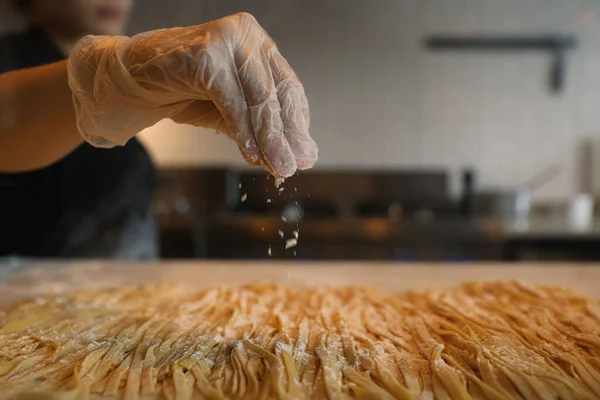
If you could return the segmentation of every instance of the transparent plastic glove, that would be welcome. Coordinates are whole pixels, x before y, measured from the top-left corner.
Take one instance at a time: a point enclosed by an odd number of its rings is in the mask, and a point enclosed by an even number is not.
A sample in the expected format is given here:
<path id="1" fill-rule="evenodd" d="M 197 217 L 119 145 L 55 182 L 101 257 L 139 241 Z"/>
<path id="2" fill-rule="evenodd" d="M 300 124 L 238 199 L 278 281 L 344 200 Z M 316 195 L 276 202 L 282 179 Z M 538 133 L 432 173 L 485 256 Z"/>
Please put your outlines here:
<path id="1" fill-rule="evenodd" d="M 275 44 L 250 14 L 240 13 L 209 23 L 192 27 L 165 29 L 139 34 L 130 38 L 119 36 L 87 36 L 77 44 L 68 61 L 69 84 L 73 92 L 79 130 L 87 141 L 96 147 L 111 147 L 124 144 L 137 133 L 165 118 L 170 118 L 176 122 L 216 129 L 235 141 L 247 162 L 254 166 L 262 166 L 278 178 L 292 176 L 297 169 L 307 169 L 313 166 L 317 158 L 318 149 L 308 132 L 310 119 L 308 105 L 303 87 L 293 70 L 279 52 Z"/>

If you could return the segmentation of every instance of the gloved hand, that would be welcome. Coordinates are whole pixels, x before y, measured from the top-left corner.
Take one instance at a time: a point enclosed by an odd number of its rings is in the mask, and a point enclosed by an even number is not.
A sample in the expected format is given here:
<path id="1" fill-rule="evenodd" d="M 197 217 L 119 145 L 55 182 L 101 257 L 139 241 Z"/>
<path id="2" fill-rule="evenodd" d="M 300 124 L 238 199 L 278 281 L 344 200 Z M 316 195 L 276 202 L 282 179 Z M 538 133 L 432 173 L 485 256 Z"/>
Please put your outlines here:
<path id="1" fill-rule="evenodd" d="M 293 70 L 279 52 L 275 44 L 250 14 L 240 13 L 209 23 L 192 27 L 165 29 L 139 34 L 130 38 L 119 36 L 88 36 L 79 41 L 68 60 L 69 84 L 73 92 L 79 130 L 87 141 L 98 147 L 111 147 L 124 144 L 137 133 L 165 118 L 178 122 L 215 129 L 234 140 L 248 163 L 254 166 L 262 166 L 278 178 L 292 176 L 297 169 L 311 168 L 317 160 L 318 148 L 309 135 L 309 109 L 303 87 Z"/>

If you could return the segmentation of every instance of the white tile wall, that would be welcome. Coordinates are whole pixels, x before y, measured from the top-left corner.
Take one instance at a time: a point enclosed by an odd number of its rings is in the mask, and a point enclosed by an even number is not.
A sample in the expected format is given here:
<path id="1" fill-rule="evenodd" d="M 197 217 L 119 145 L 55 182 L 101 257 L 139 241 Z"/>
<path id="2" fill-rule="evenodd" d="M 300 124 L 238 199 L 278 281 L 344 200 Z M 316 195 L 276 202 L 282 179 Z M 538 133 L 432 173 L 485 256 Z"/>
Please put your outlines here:
<path id="1" fill-rule="evenodd" d="M 138 0 L 136 15 L 130 26 L 133 32 L 166 26 L 195 24 L 237 11 L 251 11 L 272 35 L 305 84 L 312 109 L 312 132 L 320 147 L 319 167 L 386 167 L 441 166 L 456 171 L 465 165 L 476 168 L 482 181 L 490 185 L 516 185 L 550 163 L 560 163 L 564 172 L 537 195 L 545 199 L 564 198 L 582 189 L 579 152 L 583 141 L 600 133 L 600 3 L 596 0 L 375 0 L 371 1 L 325 0 L 180 0 L 167 2 L 158 0 Z M 560 97 L 550 94 L 547 85 L 550 57 L 544 53 L 484 54 L 432 53 L 422 49 L 422 39 L 427 33 L 499 33 L 503 34 L 562 32 L 577 34 L 581 46 L 569 57 L 566 90 Z M 158 162 L 163 165 L 242 164 L 236 148 L 224 138 L 203 131 L 164 122 L 144 133 L 144 138 Z"/>

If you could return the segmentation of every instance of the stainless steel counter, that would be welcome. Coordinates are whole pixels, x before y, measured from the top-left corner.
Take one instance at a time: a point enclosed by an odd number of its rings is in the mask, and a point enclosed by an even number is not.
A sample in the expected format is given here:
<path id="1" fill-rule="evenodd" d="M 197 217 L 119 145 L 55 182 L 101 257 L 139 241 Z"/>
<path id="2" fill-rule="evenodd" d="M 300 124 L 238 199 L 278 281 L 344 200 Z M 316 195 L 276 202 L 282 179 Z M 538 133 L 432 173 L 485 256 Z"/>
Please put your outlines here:
<path id="1" fill-rule="evenodd" d="M 518 221 L 505 222 L 502 227 L 503 235 L 508 238 L 544 238 L 551 237 L 574 238 L 579 238 L 583 239 L 590 238 L 596 238 L 600 239 L 600 219 L 594 220 L 591 224 L 587 225 L 579 226 L 571 224 L 566 218 L 531 218 L 526 220 Z"/>

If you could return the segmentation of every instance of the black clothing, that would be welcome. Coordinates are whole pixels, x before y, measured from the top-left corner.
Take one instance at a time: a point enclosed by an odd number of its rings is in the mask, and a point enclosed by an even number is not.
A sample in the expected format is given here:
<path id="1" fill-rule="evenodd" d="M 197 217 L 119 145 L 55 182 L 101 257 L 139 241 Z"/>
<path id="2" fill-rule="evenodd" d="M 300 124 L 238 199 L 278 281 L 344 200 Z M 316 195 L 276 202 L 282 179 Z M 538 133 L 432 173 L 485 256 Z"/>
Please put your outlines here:
<path id="1" fill-rule="evenodd" d="M 152 201 L 156 179 L 151 160 L 142 145 L 133 137 L 125 146 L 111 149 L 100 149 L 84 143 L 64 158 L 50 166 L 36 171 L 14 174 L 0 174 L 0 257 L 11 255 L 30 257 L 96 258 L 155 258 L 157 251 L 155 220 L 152 209 Z M 65 58 L 40 30 L 33 28 L 25 32 L 0 38 L 0 73 L 57 62 Z M 0 110 L 0 130 L 5 123 L 10 123 L 10 110 Z"/>

